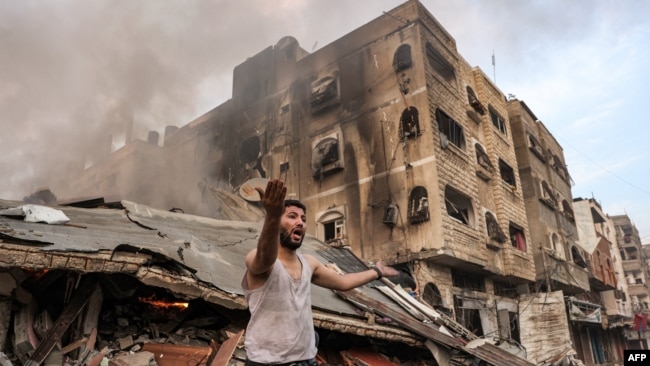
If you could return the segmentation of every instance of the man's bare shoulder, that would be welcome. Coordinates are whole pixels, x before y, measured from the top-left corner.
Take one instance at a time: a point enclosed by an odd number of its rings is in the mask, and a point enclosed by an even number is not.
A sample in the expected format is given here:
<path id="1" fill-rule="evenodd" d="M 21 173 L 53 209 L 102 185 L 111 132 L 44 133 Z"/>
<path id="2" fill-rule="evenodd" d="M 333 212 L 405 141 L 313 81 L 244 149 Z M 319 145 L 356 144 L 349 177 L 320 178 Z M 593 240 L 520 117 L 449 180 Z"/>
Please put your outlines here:
<path id="1" fill-rule="evenodd" d="M 319 265 L 322 265 L 320 261 L 312 255 L 303 253 L 302 255 L 307 261 L 312 269 L 312 270 L 316 269 Z"/>

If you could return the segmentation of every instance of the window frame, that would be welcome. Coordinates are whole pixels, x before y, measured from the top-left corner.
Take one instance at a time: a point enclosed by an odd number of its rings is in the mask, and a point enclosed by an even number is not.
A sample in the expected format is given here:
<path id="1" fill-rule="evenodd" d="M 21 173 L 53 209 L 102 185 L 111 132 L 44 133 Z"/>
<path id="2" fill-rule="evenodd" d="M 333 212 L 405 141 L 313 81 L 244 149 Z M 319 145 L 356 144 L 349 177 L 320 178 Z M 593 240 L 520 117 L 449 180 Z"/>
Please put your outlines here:
<path id="1" fill-rule="evenodd" d="M 470 196 L 455 188 L 450 185 L 446 185 L 444 192 L 445 208 L 447 215 L 451 219 L 469 227 L 475 227 L 476 218 L 475 217 L 474 202 Z M 459 199 L 464 201 L 458 201 Z M 451 212 L 452 210 L 457 212 Z"/>
<path id="2" fill-rule="evenodd" d="M 450 143 L 454 145 L 461 150 L 465 150 L 465 146 L 466 142 L 465 139 L 463 126 L 452 118 L 439 108 L 436 108 L 436 120 L 441 136 L 441 144 L 442 142 L 442 136 L 444 135 L 448 143 Z"/>
<path id="3" fill-rule="evenodd" d="M 489 104 L 488 109 L 488 110 L 492 124 L 499 132 L 507 136 L 508 134 L 506 125 L 507 123 L 504 117 L 499 113 L 490 105 Z"/>

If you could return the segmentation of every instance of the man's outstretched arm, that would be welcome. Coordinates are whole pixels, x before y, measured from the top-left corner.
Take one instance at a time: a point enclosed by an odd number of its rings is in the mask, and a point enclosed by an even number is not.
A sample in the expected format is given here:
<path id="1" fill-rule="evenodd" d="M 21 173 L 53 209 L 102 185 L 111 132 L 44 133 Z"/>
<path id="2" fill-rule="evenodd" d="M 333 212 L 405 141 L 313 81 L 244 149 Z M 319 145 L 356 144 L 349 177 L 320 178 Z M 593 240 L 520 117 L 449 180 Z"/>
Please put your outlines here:
<path id="1" fill-rule="evenodd" d="M 263 226 L 258 241 L 257 248 L 250 251 L 246 257 L 246 265 L 248 270 L 251 275 L 259 275 L 266 274 L 273 266 L 278 256 L 279 236 L 281 219 L 284 211 L 284 202 L 286 194 L 286 188 L 281 180 L 273 179 L 268 182 L 265 190 L 256 187 L 266 212 Z"/>
<path id="2" fill-rule="evenodd" d="M 342 275 L 324 265 L 311 255 L 305 255 L 313 269 L 312 282 L 319 286 L 335 290 L 344 291 L 352 289 L 363 285 L 379 278 L 379 274 L 377 271 L 381 272 L 382 277 L 389 277 L 396 276 L 400 273 L 396 269 L 384 265 L 380 260 L 376 264 L 375 269 L 369 269 L 364 271 L 353 273 L 349 273 Z"/>

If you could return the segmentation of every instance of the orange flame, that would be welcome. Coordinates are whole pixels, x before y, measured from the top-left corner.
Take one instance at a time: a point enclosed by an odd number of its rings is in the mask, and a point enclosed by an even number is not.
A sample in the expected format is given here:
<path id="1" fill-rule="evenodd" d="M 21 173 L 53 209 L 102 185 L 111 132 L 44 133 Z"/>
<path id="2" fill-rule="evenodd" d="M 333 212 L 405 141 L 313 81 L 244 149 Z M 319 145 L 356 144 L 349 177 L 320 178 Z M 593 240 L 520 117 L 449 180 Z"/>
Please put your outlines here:
<path id="1" fill-rule="evenodd" d="M 150 298 L 145 298 L 139 297 L 138 300 L 156 307 L 169 308 L 180 308 L 184 309 L 189 307 L 189 303 L 185 302 L 168 302 L 160 300 L 155 300 L 155 298 L 154 297 Z"/>

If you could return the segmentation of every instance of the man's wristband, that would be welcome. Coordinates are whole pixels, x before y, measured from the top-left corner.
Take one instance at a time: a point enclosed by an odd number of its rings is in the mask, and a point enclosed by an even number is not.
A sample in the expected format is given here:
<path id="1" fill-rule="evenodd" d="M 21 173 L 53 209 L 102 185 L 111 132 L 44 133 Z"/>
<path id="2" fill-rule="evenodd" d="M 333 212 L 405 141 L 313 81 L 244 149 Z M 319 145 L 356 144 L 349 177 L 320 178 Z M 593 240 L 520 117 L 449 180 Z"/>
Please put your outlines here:
<path id="1" fill-rule="evenodd" d="M 378 276 L 377 280 L 380 280 L 383 276 L 382 272 L 377 267 L 373 267 L 370 269 L 372 269 L 376 272 Z"/>

